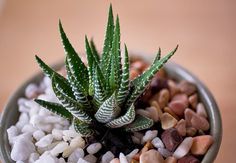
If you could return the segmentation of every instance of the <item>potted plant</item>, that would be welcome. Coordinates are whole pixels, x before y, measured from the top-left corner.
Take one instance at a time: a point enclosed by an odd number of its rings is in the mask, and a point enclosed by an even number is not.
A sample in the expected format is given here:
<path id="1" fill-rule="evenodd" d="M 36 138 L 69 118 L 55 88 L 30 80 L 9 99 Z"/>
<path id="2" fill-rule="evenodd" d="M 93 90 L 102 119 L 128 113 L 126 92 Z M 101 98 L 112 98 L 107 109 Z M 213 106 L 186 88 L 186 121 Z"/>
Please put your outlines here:
<path id="1" fill-rule="evenodd" d="M 221 139 L 221 120 L 217 106 L 212 96 L 205 86 L 195 77 L 178 65 L 168 64 L 162 69 L 164 65 L 175 53 L 178 47 L 162 58 L 160 48 L 150 67 L 143 59 L 130 59 L 125 44 L 124 59 L 122 64 L 120 48 L 120 28 L 118 15 L 114 24 L 112 8 L 110 5 L 106 34 L 102 54 L 100 55 L 93 42 L 85 38 L 87 66 L 82 60 L 69 41 L 60 22 L 59 28 L 66 55 L 65 62 L 65 68 L 58 72 L 48 66 L 36 55 L 36 60 L 46 76 L 42 80 L 42 74 L 35 77 L 18 90 L 9 101 L 5 109 L 1 123 L 1 158 L 3 162 L 62 162 L 74 162 L 83 163 L 92 162 L 112 163 L 119 162 L 124 163 L 129 162 L 152 163 L 177 162 L 181 163 L 194 162 L 213 162 L 218 152 Z M 16 109 L 18 104 L 20 116 Z M 26 97 L 22 98 L 24 91 Z"/>

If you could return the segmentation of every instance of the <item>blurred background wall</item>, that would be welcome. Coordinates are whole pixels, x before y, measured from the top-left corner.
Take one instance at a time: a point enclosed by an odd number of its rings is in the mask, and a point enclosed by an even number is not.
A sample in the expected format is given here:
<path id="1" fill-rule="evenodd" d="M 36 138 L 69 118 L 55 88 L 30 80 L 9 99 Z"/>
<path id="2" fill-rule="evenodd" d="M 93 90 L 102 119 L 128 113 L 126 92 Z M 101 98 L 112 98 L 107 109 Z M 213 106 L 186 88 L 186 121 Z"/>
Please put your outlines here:
<path id="1" fill-rule="evenodd" d="M 142 1 L 136 0 L 116 0 L 112 1 L 104 0 L 49 0 L 42 0 L 38 1 L 26 0 L 0 0 L 0 111 L 10 94 L 27 78 L 39 70 L 33 56 L 37 54 L 50 64 L 57 62 L 63 58 L 63 49 L 60 42 L 58 30 L 58 22 L 59 18 L 63 21 L 64 28 L 73 44 L 79 52 L 84 52 L 84 36 L 86 33 L 89 37 L 93 37 L 98 48 L 101 49 L 103 41 L 104 31 L 104 27 L 110 2 L 112 2 L 115 13 L 119 13 L 121 24 L 122 40 L 124 40 L 130 50 L 136 52 L 144 53 L 152 57 L 160 46 L 163 52 L 167 53 L 178 44 L 181 45 L 173 60 L 187 68 L 195 74 L 208 86 L 215 96 L 220 107 L 223 119 L 224 132 L 222 146 L 216 162 L 218 163 L 227 162 L 235 162 L 234 150 L 236 145 L 236 132 L 234 128 L 236 124 L 236 100 L 235 96 L 236 88 L 236 55 L 234 50 L 236 43 L 236 1 L 232 0 L 221 1 L 219 0 L 185 0 L 171 1 L 149 0 Z"/>

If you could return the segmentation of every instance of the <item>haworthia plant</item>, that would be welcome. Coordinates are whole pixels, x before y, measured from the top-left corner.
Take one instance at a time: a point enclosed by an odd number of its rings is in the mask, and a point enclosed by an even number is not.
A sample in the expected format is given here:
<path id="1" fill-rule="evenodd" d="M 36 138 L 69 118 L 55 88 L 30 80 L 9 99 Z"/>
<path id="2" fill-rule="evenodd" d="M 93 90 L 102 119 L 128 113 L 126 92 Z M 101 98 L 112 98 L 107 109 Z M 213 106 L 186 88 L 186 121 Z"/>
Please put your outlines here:
<path id="1" fill-rule="evenodd" d="M 51 78 L 53 91 L 59 100 L 60 104 L 50 102 L 37 99 L 35 101 L 42 106 L 56 114 L 70 120 L 75 130 L 83 136 L 89 136 L 96 132 L 93 127 L 96 123 L 102 124 L 108 128 L 124 128 L 125 131 L 137 131 L 149 128 L 153 125 L 153 120 L 147 117 L 135 114 L 135 103 L 138 98 L 145 90 L 150 81 L 153 77 L 174 54 L 179 46 L 162 58 L 160 49 L 159 49 L 154 61 L 147 70 L 133 80 L 130 80 L 129 67 L 130 67 L 128 50 L 125 44 L 124 57 L 124 63 L 122 64 L 120 45 L 120 28 L 118 15 L 114 24 L 112 7 L 110 6 L 106 31 L 102 55 L 100 56 L 92 39 L 90 42 L 85 36 L 85 46 L 88 63 L 88 65 L 84 64 L 79 56 L 71 44 L 62 26 L 61 22 L 59 22 L 59 29 L 66 56 L 65 61 L 67 77 L 63 77 L 46 64 L 36 55 L 36 59 L 39 65 L 47 76 Z"/>

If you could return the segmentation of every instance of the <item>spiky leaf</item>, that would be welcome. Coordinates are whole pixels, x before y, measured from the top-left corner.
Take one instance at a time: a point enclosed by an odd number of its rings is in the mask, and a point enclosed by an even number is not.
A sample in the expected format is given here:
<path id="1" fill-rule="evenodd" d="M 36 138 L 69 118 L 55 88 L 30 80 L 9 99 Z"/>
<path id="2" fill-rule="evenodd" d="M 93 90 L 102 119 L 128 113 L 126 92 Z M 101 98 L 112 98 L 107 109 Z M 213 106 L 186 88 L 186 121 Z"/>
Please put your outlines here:
<path id="1" fill-rule="evenodd" d="M 100 56 L 96 48 L 94 41 L 91 39 L 90 42 L 91 50 L 93 54 L 96 61 L 96 62 L 100 63 Z"/>
<path id="2" fill-rule="evenodd" d="M 162 58 L 158 61 L 153 64 L 142 74 L 136 78 L 132 81 L 132 84 L 134 87 L 130 93 L 126 104 L 126 107 L 130 106 L 133 102 L 135 102 L 138 97 L 142 94 L 145 89 L 147 85 L 153 77 L 163 66 L 170 58 L 172 56 L 173 56 L 176 51 L 178 47 L 178 45 L 174 50 Z"/>
<path id="3" fill-rule="evenodd" d="M 123 65 L 123 69 L 121 82 L 117 95 L 117 101 L 120 106 L 121 103 L 122 105 L 125 100 L 129 91 L 129 60 L 128 51 L 126 45 L 125 46 L 125 60 Z"/>
<path id="4" fill-rule="evenodd" d="M 72 114 L 61 105 L 57 103 L 50 102 L 38 99 L 35 99 L 34 101 L 43 107 L 60 116 L 67 119 L 68 120 L 72 120 L 73 118 Z"/>
<path id="5" fill-rule="evenodd" d="M 121 116 L 118 118 L 111 121 L 106 124 L 107 127 L 114 128 L 118 128 L 123 126 L 129 124 L 134 121 L 135 117 L 135 109 L 134 105 L 131 105 L 131 106 L 125 114 L 126 115 Z"/>
<path id="6" fill-rule="evenodd" d="M 136 117 L 134 121 L 130 124 L 125 127 L 125 130 L 128 131 L 135 132 L 133 131 L 138 131 L 150 128 L 152 126 L 153 126 L 154 123 L 152 119 L 139 115 L 136 115 Z"/>
<path id="7" fill-rule="evenodd" d="M 161 56 L 161 49 L 159 48 L 156 56 L 153 62 L 153 64 L 154 64 L 160 60 Z"/>
<path id="8" fill-rule="evenodd" d="M 93 135 L 94 131 L 90 128 L 88 124 L 83 122 L 84 121 L 80 121 L 79 119 L 74 118 L 73 122 L 73 126 L 76 132 L 79 132 L 77 133 L 82 134 L 80 135 L 84 137 L 88 137 L 92 135 Z"/>
<path id="9" fill-rule="evenodd" d="M 117 104 L 117 102 L 115 98 L 115 92 L 113 95 L 103 102 L 103 103 L 99 108 L 95 115 L 96 120 L 102 123 L 106 123 L 117 117 L 119 114 L 121 109 L 120 108 Z"/>
<path id="10" fill-rule="evenodd" d="M 64 86 L 63 82 L 58 77 L 54 75 L 52 78 L 52 87 L 54 92 L 57 97 L 61 102 L 64 107 L 74 116 L 80 120 L 84 122 L 89 123 L 93 120 L 91 118 L 85 111 L 81 110 L 83 109 L 83 106 L 77 102 L 72 98 L 68 95 L 68 90 L 65 89 Z"/>
<path id="11" fill-rule="evenodd" d="M 122 71 L 121 65 L 121 61 L 120 44 L 120 32 L 119 17 L 117 16 L 115 29 L 113 39 L 111 53 L 112 57 L 111 55 L 111 72 L 109 77 L 110 79 L 110 83 L 109 83 L 112 90 L 114 90 L 118 88 L 121 80 L 121 69 Z"/>
<path id="12" fill-rule="evenodd" d="M 61 22 L 59 22 L 59 27 L 62 41 L 67 58 L 68 64 L 70 68 L 71 73 L 76 81 L 77 82 L 81 85 L 81 88 L 80 88 L 86 95 L 88 92 L 88 74 L 86 66 L 84 64 L 81 59 L 78 55 L 76 51 L 74 49 L 67 37 L 62 26 Z"/>
<path id="13" fill-rule="evenodd" d="M 75 99 L 85 107 L 88 108 L 90 107 L 90 104 L 87 97 L 82 90 L 83 87 L 82 87 L 81 83 L 77 82 L 76 77 L 75 79 L 75 74 L 73 74 L 73 67 L 70 66 L 72 65 L 68 63 L 69 61 L 67 60 L 69 60 L 66 56 L 65 64 L 66 62 L 67 76 L 69 81 L 71 85 Z"/>
<path id="14" fill-rule="evenodd" d="M 106 33 L 104 43 L 102 57 L 102 68 L 103 72 L 107 72 L 106 71 L 108 67 L 110 55 L 110 53 L 112 45 L 113 35 L 114 29 L 114 25 L 113 14 L 112 7 L 110 4 L 109 13 L 108 20 L 106 29 Z M 109 75 L 105 73 L 105 77 L 107 78 L 108 76 Z"/>

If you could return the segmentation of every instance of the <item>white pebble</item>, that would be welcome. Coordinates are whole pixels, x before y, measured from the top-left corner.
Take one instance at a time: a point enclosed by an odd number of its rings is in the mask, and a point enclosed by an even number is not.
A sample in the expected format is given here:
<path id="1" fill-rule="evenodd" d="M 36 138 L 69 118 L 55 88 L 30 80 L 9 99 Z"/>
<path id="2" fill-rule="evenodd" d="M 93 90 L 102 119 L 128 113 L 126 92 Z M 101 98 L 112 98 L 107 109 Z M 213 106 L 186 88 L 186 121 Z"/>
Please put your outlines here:
<path id="1" fill-rule="evenodd" d="M 37 160 L 39 159 L 39 154 L 37 153 L 31 153 L 28 160 L 28 163 L 33 163 Z"/>
<path id="2" fill-rule="evenodd" d="M 46 117 L 51 115 L 52 114 L 49 110 L 42 107 L 40 108 L 42 109 L 40 109 L 38 114 L 41 116 L 45 117 L 45 121 L 46 119 Z"/>
<path id="3" fill-rule="evenodd" d="M 24 133 L 32 133 L 36 131 L 37 129 L 35 127 L 34 128 L 32 124 L 27 124 L 22 128 L 21 132 Z"/>
<path id="4" fill-rule="evenodd" d="M 12 160 L 17 161 L 24 161 L 28 159 L 31 153 L 33 153 L 35 151 L 35 147 L 33 143 L 25 137 L 21 136 L 23 137 L 18 138 L 13 146 L 11 153 L 11 156 Z"/>
<path id="5" fill-rule="evenodd" d="M 62 130 L 54 129 L 52 131 L 53 138 L 56 140 L 62 140 L 63 134 Z"/>
<path id="6" fill-rule="evenodd" d="M 122 153 L 120 153 L 119 156 L 120 163 L 128 163 L 128 161 L 124 154 Z"/>
<path id="7" fill-rule="evenodd" d="M 19 131 L 17 127 L 13 126 L 11 126 L 11 127 L 7 129 L 8 138 L 10 143 L 12 144 L 12 142 L 13 138 L 17 136 L 19 133 Z"/>
<path id="8" fill-rule="evenodd" d="M 62 137 L 64 141 L 70 141 L 72 138 L 68 136 L 64 136 Z"/>
<path id="9" fill-rule="evenodd" d="M 183 141 L 178 147 L 175 151 L 173 155 L 174 157 L 178 159 L 186 155 L 189 151 L 191 147 L 193 142 L 193 138 L 192 137 L 188 137 L 183 140 Z"/>
<path id="10" fill-rule="evenodd" d="M 142 143 L 144 143 L 153 139 L 156 137 L 157 137 L 158 131 L 156 130 L 150 130 L 146 131 L 146 132 L 142 139 Z"/>
<path id="11" fill-rule="evenodd" d="M 37 127 L 45 132 L 50 133 L 51 133 L 53 127 L 52 124 L 38 124 Z"/>
<path id="12" fill-rule="evenodd" d="M 32 83 L 28 85 L 25 90 L 25 96 L 30 99 L 33 98 L 35 98 L 37 94 L 38 88 L 36 84 L 32 84 Z"/>
<path id="13" fill-rule="evenodd" d="M 64 130 L 63 133 L 63 135 L 73 138 L 79 136 L 79 134 L 74 130 Z"/>
<path id="14" fill-rule="evenodd" d="M 89 162 L 90 163 L 96 163 L 97 159 L 94 155 L 89 154 L 87 155 L 83 158 L 84 160 Z"/>
<path id="15" fill-rule="evenodd" d="M 37 115 L 40 109 L 39 106 L 37 107 L 31 107 L 29 113 L 30 118 L 31 118 L 34 116 L 35 115 Z M 30 123 L 33 121 L 30 119 Z"/>
<path id="16" fill-rule="evenodd" d="M 101 163 L 108 163 L 115 157 L 113 153 L 110 151 L 109 151 L 105 153 L 102 157 Z"/>
<path id="17" fill-rule="evenodd" d="M 47 153 L 48 154 L 44 154 L 41 156 L 40 157 L 37 161 L 34 162 L 36 163 L 58 163 L 58 159 L 56 157 L 52 156 Z"/>
<path id="18" fill-rule="evenodd" d="M 42 147 L 42 148 L 47 146 L 51 144 L 53 140 L 53 136 L 50 134 L 47 135 L 43 137 L 37 142 L 35 144 L 36 146 L 41 147 Z"/>
<path id="19" fill-rule="evenodd" d="M 65 158 L 59 158 L 58 161 L 58 163 L 66 163 L 64 159 Z"/>
<path id="20" fill-rule="evenodd" d="M 83 148 L 85 147 L 85 140 L 80 136 L 78 136 L 74 138 L 71 140 L 70 146 L 74 147 L 78 147 Z"/>
<path id="21" fill-rule="evenodd" d="M 35 140 L 39 141 L 41 138 L 45 136 L 45 133 L 43 131 L 39 130 L 35 131 L 33 134 L 33 138 L 34 136 Z"/>
<path id="22" fill-rule="evenodd" d="M 127 155 L 126 156 L 127 159 L 130 163 L 135 154 L 137 154 L 139 151 L 139 149 L 135 149 L 132 151 Z"/>
<path id="23" fill-rule="evenodd" d="M 45 147 L 39 147 L 38 146 L 37 151 L 41 154 L 46 152 L 50 154 L 50 152 L 49 151 L 53 149 L 56 145 L 60 143 L 59 141 L 54 141 L 56 142 L 53 142 L 47 146 Z"/>
<path id="24" fill-rule="evenodd" d="M 29 120 L 29 118 L 27 114 L 28 113 L 21 113 L 21 114 L 17 123 L 16 122 L 16 127 L 21 130 L 22 129 L 24 125 L 28 124 Z"/>
<path id="25" fill-rule="evenodd" d="M 62 122 L 62 118 L 61 118 L 57 116 L 48 116 L 44 119 L 44 123 L 59 123 L 61 120 Z"/>
<path id="26" fill-rule="evenodd" d="M 172 154 L 172 153 L 168 150 L 165 148 L 158 148 L 159 153 L 164 157 L 166 158 L 173 155 Z"/>
<path id="27" fill-rule="evenodd" d="M 84 153 L 83 149 L 79 148 L 77 148 L 68 158 L 68 162 L 71 163 L 76 162 L 80 159 L 78 158 L 83 158 L 84 157 Z"/>
<path id="28" fill-rule="evenodd" d="M 61 153 L 68 147 L 68 143 L 64 142 L 61 142 L 59 143 L 50 151 L 51 155 L 56 156 L 60 153 Z"/>
<path id="29" fill-rule="evenodd" d="M 16 161 L 16 163 L 25 163 L 22 161 Z"/>
<path id="30" fill-rule="evenodd" d="M 87 152 L 90 154 L 94 154 L 98 152 L 102 147 L 101 143 L 92 143 L 94 144 L 90 144 L 87 148 Z"/>
<path id="31" fill-rule="evenodd" d="M 17 100 L 17 104 L 20 105 L 25 105 L 25 102 L 28 100 L 25 98 L 20 98 Z"/>
<path id="32" fill-rule="evenodd" d="M 34 126 L 38 125 L 38 124 L 43 122 L 44 118 L 43 116 L 35 115 L 33 115 L 30 120 L 30 123 Z"/>
<path id="33" fill-rule="evenodd" d="M 24 105 L 19 105 L 18 109 L 19 111 L 19 112 L 23 113 L 21 112 L 28 113 L 30 110 L 30 108 L 29 108 Z"/>
<path id="34" fill-rule="evenodd" d="M 152 142 L 153 146 L 156 148 L 164 148 L 164 145 L 162 141 L 159 137 L 157 137 L 153 139 Z"/>
<path id="35" fill-rule="evenodd" d="M 79 158 L 78 162 L 76 163 L 91 163 L 87 161 L 82 158 Z"/>

